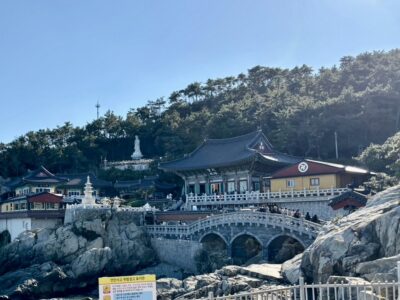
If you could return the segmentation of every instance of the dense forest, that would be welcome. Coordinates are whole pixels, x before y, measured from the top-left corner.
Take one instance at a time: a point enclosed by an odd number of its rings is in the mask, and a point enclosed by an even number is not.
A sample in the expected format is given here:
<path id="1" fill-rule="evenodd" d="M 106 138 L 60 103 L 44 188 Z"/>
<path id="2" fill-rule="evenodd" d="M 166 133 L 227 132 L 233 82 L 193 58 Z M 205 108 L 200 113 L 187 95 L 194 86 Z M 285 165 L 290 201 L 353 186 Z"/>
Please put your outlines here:
<path id="1" fill-rule="evenodd" d="M 142 152 L 148 157 L 159 159 L 177 158 L 191 151 L 206 138 L 224 138 L 242 134 L 261 128 L 277 149 L 290 154 L 327 160 L 335 160 L 334 134 L 338 136 L 339 160 L 348 163 L 358 156 L 359 162 L 392 174 L 399 174 L 399 170 L 385 166 L 386 161 L 375 161 L 382 155 L 382 146 L 370 145 L 383 143 L 400 130 L 400 49 L 387 52 L 364 53 L 355 57 L 347 56 L 342 58 L 337 66 L 315 70 L 305 65 L 289 69 L 256 66 L 236 76 L 191 83 L 184 89 L 172 92 L 170 96 L 150 101 L 145 106 L 131 109 L 125 116 L 119 116 L 109 111 L 99 118 L 82 127 L 75 127 L 70 122 L 56 128 L 29 132 L 7 144 L 0 144 L 0 177 L 10 177 L 22 175 L 28 170 L 43 165 L 55 172 L 97 171 L 102 160 L 105 156 L 109 161 L 127 159 L 133 150 L 134 136 L 139 135 L 142 142 Z M 398 143 L 399 135 L 393 137 Z"/>

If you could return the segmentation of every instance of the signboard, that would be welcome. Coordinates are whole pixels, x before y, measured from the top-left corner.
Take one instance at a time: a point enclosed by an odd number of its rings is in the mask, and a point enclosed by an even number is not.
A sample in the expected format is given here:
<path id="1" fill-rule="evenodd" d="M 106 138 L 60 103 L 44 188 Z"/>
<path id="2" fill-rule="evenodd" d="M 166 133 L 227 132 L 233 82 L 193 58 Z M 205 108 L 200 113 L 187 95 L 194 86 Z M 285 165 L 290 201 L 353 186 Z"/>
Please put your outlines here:
<path id="1" fill-rule="evenodd" d="M 99 300 L 156 300 L 156 279 L 155 275 L 140 275 L 138 276 L 131 276 L 109 277 L 105 277 L 99 278 Z"/>

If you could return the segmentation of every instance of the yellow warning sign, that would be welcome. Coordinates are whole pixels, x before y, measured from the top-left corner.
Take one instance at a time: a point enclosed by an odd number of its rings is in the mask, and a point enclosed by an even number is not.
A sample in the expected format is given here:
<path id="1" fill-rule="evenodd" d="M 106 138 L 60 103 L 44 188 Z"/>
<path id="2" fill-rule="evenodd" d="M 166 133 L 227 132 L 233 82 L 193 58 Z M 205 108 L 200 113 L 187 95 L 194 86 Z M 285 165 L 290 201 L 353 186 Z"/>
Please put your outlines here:
<path id="1" fill-rule="evenodd" d="M 109 277 L 105 277 L 99 278 L 99 299 L 102 300 L 156 300 L 156 275 L 139 275 L 137 276 L 129 276 Z"/>

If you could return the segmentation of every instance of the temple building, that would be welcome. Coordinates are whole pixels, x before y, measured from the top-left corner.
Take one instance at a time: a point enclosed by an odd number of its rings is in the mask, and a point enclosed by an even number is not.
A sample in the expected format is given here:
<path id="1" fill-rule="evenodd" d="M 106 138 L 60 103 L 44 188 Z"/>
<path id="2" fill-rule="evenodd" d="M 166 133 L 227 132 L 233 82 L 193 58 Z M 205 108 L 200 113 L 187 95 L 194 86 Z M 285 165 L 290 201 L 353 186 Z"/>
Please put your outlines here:
<path id="1" fill-rule="evenodd" d="M 114 191 L 112 182 L 99 179 L 92 173 L 66 174 L 53 174 L 44 167 L 42 166 L 36 170 L 29 172 L 26 176 L 19 178 L 7 183 L 8 192 L 5 199 L 44 192 L 55 194 L 62 196 L 65 202 L 70 203 L 76 203 L 81 201 L 84 196 L 84 189 L 87 177 L 89 176 L 93 187 L 93 195 L 97 200 L 103 197 L 113 195 Z"/>
<path id="2" fill-rule="evenodd" d="M 254 191 L 258 191 L 262 192 L 270 189 L 270 177 L 272 173 L 284 167 L 291 165 L 300 161 L 302 159 L 281 153 L 275 150 L 262 131 L 257 131 L 248 134 L 236 137 L 224 139 L 210 139 L 206 140 L 196 149 L 191 153 L 181 159 L 160 164 L 160 169 L 177 174 L 183 178 L 185 182 L 185 190 L 186 194 L 204 195 L 205 194 L 225 194 L 242 193 Z"/>
<path id="3" fill-rule="evenodd" d="M 141 193 L 144 200 L 164 200 L 170 195 L 175 198 L 179 191 L 178 185 L 174 184 L 162 182 L 159 180 L 158 176 L 147 176 L 142 179 L 132 180 L 117 180 L 114 185 L 115 190 L 118 192 L 119 196 L 125 199 L 129 198 L 133 198 Z"/>
<path id="4" fill-rule="evenodd" d="M 9 231 L 12 241 L 21 233 L 26 230 L 30 230 L 40 228 L 54 228 L 61 225 L 63 221 L 65 204 L 64 205 L 62 196 L 43 191 L 38 193 L 27 195 L 22 195 L 4 200 L 0 201 L 0 232 L 7 230 Z"/>
<path id="5" fill-rule="evenodd" d="M 53 174 L 42 166 L 34 171 L 29 172 L 25 177 L 19 178 L 9 184 L 9 188 L 15 192 L 15 196 L 27 195 L 31 194 L 36 193 L 46 192 L 55 194 L 58 193 L 57 186 L 66 182 L 67 182 L 67 178 L 60 177 Z"/>
<path id="6" fill-rule="evenodd" d="M 116 161 L 107 161 L 107 159 L 104 159 L 102 166 L 102 168 L 106 170 L 114 168 L 116 169 L 123 170 L 145 171 L 149 169 L 150 165 L 153 161 L 153 159 L 147 159 L 143 158 L 143 155 L 140 148 L 140 140 L 138 136 L 135 136 L 135 148 L 130 160 Z"/>
<path id="7" fill-rule="evenodd" d="M 67 179 L 67 181 L 60 183 L 57 187 L 57 191 L 64 196 L 64 202 L 69 203 L 76 203 L 81 202 L 84 196 L 84 191 L 88 176 L 92 186 L 92 193 L 96 200 L 100 200 L 99 199 L 107 196 L 111 196 L 115 194 L 112 182 L 104 180 L 98 178 L 92 173 L 79 173 L 77 174 L 62 174 L 56 175 Z"/>
<path id="8" fill-rule="evenodd" d="M 373 173 L 369 172 L 368 170 L 357 167 L 320 161 L 305 159 L 305 160 L 276 172 L 271 177 L 271 192 L 300 191 L 305 190 L 318 189 L 345 188 L 349 187 L 354 188 L 359 186 L 369 178 Z"/>
<path id="9" fill-rule="evenodd" d="M 61 174 L 55 175 L 42 166 L 36 170 L 29 172 L 26 176 L 5 182 L 5 188 L 0 196 L 0 232 L 7 229 L 13 239 L 23 231 L 41 228 L 53 228 L 62 224 L 64 219 L 66 205 L 69 203 L 83 203 L 92 207 L 101 197 L 114 195 L 113 183 L 99 179 L 91 173 L 81 174 Z"/>
<path id="10" fill-rule="evenodd" d="M 340 195 L 360 185 L 375 174 L 365 169 L 290 156 L 275 150 L 261 130 L 240 136 L 224 139 L 210 139 L 205 141 L 191 153 L 180 159 L 173 161 L 161 163 L 159 168 L 167 172 L 172 172 L 184 179 L 184 210 L 217 210 L 251 208 L 272 206 L 292 211 L 298 210 L 301 214 L 317 215 L 320 219 L 327 220 L 338 215 L 345 215 L 344 207 L 357 207 L 365 202 L 359 200 L 356 205 L 353 198 L 351 200 L 339 198 L 342 203 L 352 204 L 329 205 L 330 201 Z"/>
<path id="11" fill-rule="evenodd" d="M 367 202 L 367 196 L 358 192 L 350 190 L 337 196 L 332 198 L 329 203 L 329 205 L 334 211 L 338 211 L 341 215 L 346 215 L 352 212 L 361 207 L 365 206 Z"/>

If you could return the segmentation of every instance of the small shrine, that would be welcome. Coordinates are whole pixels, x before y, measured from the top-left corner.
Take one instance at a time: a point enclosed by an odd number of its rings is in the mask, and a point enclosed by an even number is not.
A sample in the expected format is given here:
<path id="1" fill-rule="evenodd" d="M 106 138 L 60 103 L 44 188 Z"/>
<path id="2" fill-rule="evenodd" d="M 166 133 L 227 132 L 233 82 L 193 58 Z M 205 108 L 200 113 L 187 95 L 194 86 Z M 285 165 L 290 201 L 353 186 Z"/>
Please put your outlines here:
<path id="1" fill-rule="evenodd" d="M 137 135 L 135 136 L 134 151 L 131 156 L 131 160 L 115 161 L 108 162 L 106 158 L 103 162 L 102 168 L 106 170 L 114 168 L 116 169 L 123 170 L 129 170 L 127 169 L 138 171 L 144 171 L 150 169 L 150 164 L 154 161 L 151 159 L 147 159 L 143 158 L 143 155 L 140 148 L 140 140 L 138 136 Z"/>

